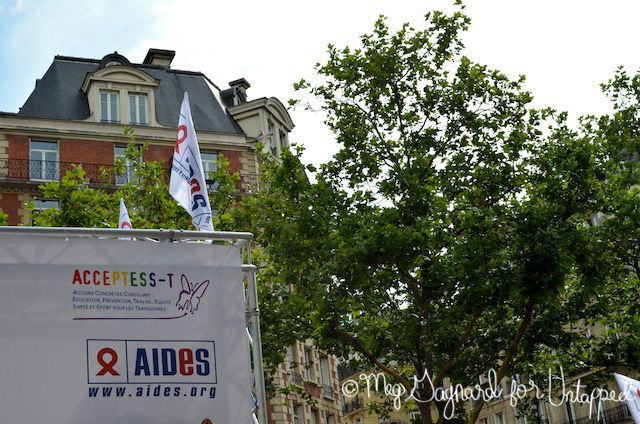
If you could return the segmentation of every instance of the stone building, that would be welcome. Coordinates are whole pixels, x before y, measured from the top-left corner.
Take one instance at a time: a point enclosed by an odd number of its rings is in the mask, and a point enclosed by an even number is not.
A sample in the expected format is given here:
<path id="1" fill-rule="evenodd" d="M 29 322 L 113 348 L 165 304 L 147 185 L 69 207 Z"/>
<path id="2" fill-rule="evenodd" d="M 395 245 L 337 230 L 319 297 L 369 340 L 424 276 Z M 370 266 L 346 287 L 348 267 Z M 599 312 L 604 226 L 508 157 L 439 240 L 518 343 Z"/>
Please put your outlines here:
<path id="1" fill-rule="evenodd" d="M 144 159 L 164 162 L 168 168 L 171 161 L 180 106 L 184 91 L 189 92 L 192 114 L 202 153 L 203 165 L 206 171 L 213 170 L 218 154 L 224 154 L 230 162 L 232 171 L 241 173 L 241 190 L 247 193 L 257 190 L 258 159 L 255 151 L 257 142 L 261 141 L 265 149 L 277 157 L 288 144 L 289 134 L 294 125 L 286 109 L 278 99 L 272 97 L 247 100 L 248 82 L 242 78 L 229 83 L 230 87 L 222 90 L 203 73 L 171 69 L 175 51 L 150 49 L 142 63 L 133 63 L 116 52 L 97 59 L 57 56 L 41 79 L 37 80 L 33 91 L 17 113 L 0 112 L 0 209 L 9 215 L 9 225 L 29 225 L 31 221 L 28 205 L 31 201 L 37 209 L 58 207 L 57 201 L 40 197 L 38 186 L 44 182 L 58 179 L 75 164 L 82 164 L 92 185 L 114 188 L 133 177 L 130 169 L 106 182 L 101 176 L 104 169 L 113 168 L 115 159 L 123 155 L 127 140 L 124 134 L 125 127 L 133 128 L 138 142 L 150 145 Z"/>

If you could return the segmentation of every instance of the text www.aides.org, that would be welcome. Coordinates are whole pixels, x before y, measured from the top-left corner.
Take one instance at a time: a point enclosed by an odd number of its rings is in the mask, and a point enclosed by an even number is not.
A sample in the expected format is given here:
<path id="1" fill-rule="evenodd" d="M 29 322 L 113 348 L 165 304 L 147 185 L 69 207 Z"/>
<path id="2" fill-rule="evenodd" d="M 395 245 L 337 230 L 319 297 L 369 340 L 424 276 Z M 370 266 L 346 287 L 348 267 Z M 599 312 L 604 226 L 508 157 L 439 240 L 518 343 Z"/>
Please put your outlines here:
<path id="1" fill-rule="evenodd" d="M 132 387 L 116 386 L 94 386 L 87 389 L 90 398 L 128 397 L 206 397 L 210 399 L 215 398 L 216 392 L 216 387 L 208 386 L 193 386 L 189 387 L 181 386 L 155 385 L 147 385 L 143 386 Z"/>

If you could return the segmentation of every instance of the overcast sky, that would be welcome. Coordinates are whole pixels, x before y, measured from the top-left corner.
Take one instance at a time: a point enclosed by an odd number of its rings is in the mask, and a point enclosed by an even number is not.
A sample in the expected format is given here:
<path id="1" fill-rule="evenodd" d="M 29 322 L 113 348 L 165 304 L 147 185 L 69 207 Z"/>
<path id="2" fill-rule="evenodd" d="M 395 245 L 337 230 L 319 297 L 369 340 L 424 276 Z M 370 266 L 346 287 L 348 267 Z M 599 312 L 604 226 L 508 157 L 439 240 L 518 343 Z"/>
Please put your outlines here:
<path id="1" fill-rule="evenodd" d="M 249 98 L 275 96 L 284 103 L 294 95 L 291 84 L 301 78 L 314 76 L 313 65 L 326 59 L 326 44 L 332 43 L 338 46 L 355 45 L 360 35 L 370 31 L 377 16 L 384 13 L 393 29 L 407 21 L 421 28 L 424 13 L 433 9 L 449 10 L 453 1 L 375 0 L 364 1 L 326 0 L 320 2 L 284 1 L 263 1 L 111 0 L 0 0 L 0 111 L 17 112 L 56 54 L 96 58 L 117 50 L 133 62 L 140 63 L 149 47 L 176 50 L 173 68 L 204 72 L 223 90 L 231 80 L 243 77 L 250 81 Z M 466 54 L 476 61 L 499 69 L 514 77 L 522 73 L 528 77 L 527 88 L 534 93 L 536 106 L 546 105 L 569 111 L 573 115 L 606 113 L 609 105 L 597 86 L 610 78 L 618 65 L 625 65 L 630 72 L 636 72 L 640 63 L 637 44 L 640 39 L 640 26 L 637 22 L 640 5 L 636 1 L 547 0 L 529 1 L 505 0 L 468 0 L 467 13 L 472 19 L 471 29 L 465 36 Z M 336 149 L 331 133 L 324 128 L 321 114 L 297 110 L 291 112 L 296 127 L 290 139 L 307 147 L 305 160 L 316 164 L 327 160 Z"/>

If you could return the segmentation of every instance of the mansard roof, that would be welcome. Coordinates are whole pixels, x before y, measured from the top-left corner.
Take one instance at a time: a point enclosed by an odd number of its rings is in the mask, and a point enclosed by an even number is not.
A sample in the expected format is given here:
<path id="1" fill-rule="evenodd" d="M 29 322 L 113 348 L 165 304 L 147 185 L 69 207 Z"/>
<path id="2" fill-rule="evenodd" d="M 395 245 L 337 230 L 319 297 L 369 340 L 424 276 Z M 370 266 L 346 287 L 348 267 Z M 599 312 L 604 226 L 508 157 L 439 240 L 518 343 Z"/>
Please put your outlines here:
<path id="1" fill-rule="evenodd" d="M 189 92 L 193 120 L 196 130 L 232 134 L 244 134 L 239 126 L 230 116 L 219 102 L 213 91 L 219 89 L 201 72 L 175 70 L 160 65 L 130 63 L 124 56 L 114 53 L 100 60 L 65 56 L 55 56 L 53 62 L 42 78 L 37 81 L 35 88 L 16 116 L 61 120 L 84 120 L 90 117 L 89 103 L 86 95 L 82 88 L 87 76 L 109 66 L 132 68 L 145 73 L 158 82 L 155 92 L 155 107 L 157 123 L 167 127 L 176 127 L 182 98 L 185 91 Z"/>

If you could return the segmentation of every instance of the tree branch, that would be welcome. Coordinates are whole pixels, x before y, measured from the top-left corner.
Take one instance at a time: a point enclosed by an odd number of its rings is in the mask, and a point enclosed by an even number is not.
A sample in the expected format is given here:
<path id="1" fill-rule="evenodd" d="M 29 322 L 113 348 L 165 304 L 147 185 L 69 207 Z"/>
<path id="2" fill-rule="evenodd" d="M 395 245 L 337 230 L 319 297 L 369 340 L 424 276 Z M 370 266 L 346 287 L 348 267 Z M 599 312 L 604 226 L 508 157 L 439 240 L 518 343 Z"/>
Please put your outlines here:
<path id="1" fill-rule="evenodd" d="M 359 339 L 342 329 L 337 328 L 336 333 L 343 338 L 356 350 L 362 354 L 377 367 L 394 378 L 409 392 L 411 391 L 413 387 L 407 379 L 395 370 L 385 364 L 365 347 Z"/>
<path id="2" fill-rule="evenodd" d="M 534 312 L 535 302 L 531 296 L 528 301 L 525 308 L 525 312 L 521 323 L 506 355 L 503 359 L 502 364 L 497 372 L 496 379 L 499 383 L 511 369 L 513 359 L 516 355 L 526 331 L 532 322 Z M 481 398 L 474 406 L 471 414 L 468 419 L 468 423 L 471 424 L 475 423 L 485 402 Z"/>

